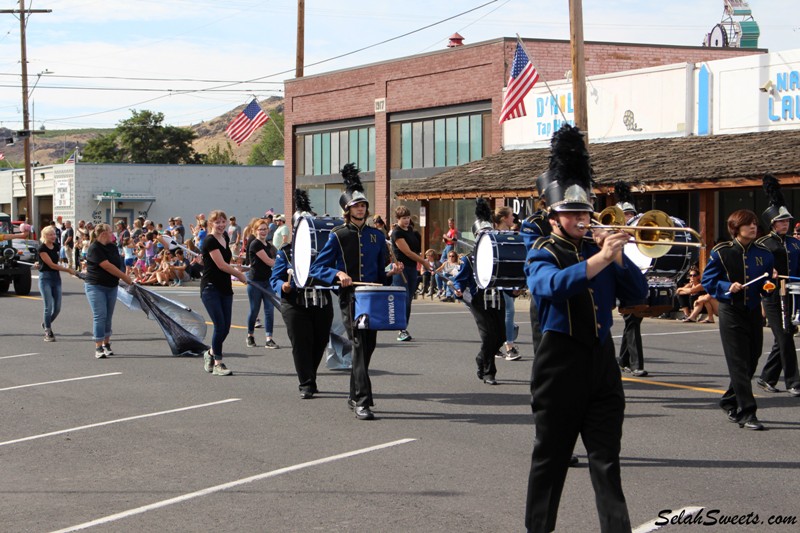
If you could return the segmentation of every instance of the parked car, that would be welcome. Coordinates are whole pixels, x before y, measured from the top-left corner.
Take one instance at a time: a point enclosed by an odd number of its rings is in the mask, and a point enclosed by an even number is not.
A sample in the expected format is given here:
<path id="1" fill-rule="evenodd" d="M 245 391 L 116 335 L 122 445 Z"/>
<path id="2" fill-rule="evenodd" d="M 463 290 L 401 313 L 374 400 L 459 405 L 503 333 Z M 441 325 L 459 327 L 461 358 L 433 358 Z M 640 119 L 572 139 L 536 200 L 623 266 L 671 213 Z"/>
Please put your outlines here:
<path id="1" fill-rule="evenodd" d="M 35 262 L 37 248 L 34 241 L 12 240 L 0 241 L 0 293 L 7 292 L 13 281 L 15 293 L 19 295 L 26 295 L 30 293 L 31 287 L 31 267 L 21 262 Z M 9 215 L 0 212 L 0 233 L 6 234 L 15 232 Z"/>

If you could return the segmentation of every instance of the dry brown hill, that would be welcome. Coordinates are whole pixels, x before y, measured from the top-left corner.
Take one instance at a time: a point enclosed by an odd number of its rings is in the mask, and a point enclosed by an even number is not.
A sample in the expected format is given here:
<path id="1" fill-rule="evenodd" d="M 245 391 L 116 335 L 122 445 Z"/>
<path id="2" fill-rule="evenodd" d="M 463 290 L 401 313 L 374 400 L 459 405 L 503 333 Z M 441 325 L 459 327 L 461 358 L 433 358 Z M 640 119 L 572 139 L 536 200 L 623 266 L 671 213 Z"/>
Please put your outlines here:
<path id="1" fill-rule="evenodd" d="M 42 134 L 37 134 L 32 145 L 31 159 L 43 165 L 58 163 L 70 155 L 76 146 L 83 147 L 89 141 L 97 136 L 110 133 L 113 129 L 86 129 L 84 130 L 52 130 Z M 244 104 L 222 115 L 189 127 L 195 131 L 198 136 L 193 145 L 197 153 L 206 153 L 211 148 L 218 144 L 224 149 L 229 139 L 224 132 L 226 127 L 244 108 Z M 12 146 L 5 146 L 5 139 L 11 136 L 11 131 L 5 128 L 0 128 L 0 153 L 15 166 L 21 165 L 24 159 L 23 142 L 18 142 Z M 265 128 L 275 128 L 270 123 L 258 130 L 244 143 L 239 147 L 231 143 L 234 154 L 238 161 L 245 164 L 252 149 L 260 140 Z M 272 110 L 283 111 L 283 98 L 271 97 L 259 103 L 267 114 Z M 2 162 L 3 166 L 8 166 L 8 163 Z"/>

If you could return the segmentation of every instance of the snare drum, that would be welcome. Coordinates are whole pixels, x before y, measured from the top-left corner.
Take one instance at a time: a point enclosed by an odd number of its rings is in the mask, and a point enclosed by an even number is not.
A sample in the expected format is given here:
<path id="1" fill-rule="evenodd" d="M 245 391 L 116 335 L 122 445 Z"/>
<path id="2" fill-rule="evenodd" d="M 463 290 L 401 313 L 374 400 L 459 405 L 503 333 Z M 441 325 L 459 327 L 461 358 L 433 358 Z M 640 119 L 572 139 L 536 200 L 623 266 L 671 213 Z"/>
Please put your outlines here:
<path id="1" fill-rule="evenodd" d="M 308 215 L 301 216 L 295 225 L 292 243 L 292 259 L 293 277 L 297 286 L 301 288 L 306 287 L 311 266 L 329 238 L 329 233 L 335 228 L 344 223 L 343 219 L 331 217 L 315 217 Z"/>
<path id="2" fill-rule="evenodd" d="M 527 252 L 527 248 L 522 237 L 517 232 L 503 231 L 491 231 L 480 234 L 475 247 L 475 262 L 474 277 L 479 288 L 517 289 L 525 286 L 526 282 L 524 268 Z"/>
<path id="3" fill-rule="evenodd" d="M 393 286 L 360 286 L 355 288 L 355 327 L 359 329 L 380 330 L 403 330 L 407 327 L 406 314 L 406 303 L 407 293 L 405 287 Z"/>

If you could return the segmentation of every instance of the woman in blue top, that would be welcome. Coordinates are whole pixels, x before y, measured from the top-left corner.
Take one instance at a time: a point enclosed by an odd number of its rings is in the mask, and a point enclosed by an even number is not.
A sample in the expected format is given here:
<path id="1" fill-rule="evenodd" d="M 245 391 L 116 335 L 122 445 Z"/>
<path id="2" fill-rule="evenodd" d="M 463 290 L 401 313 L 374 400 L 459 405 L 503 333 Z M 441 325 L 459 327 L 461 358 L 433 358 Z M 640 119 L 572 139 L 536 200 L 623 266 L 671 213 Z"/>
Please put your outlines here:
<path id="1" fill-rule="evenodd" d="M 77 274 L 73 268 L 60 265 L 58 259 L 58 252 L 55 245 L 57 236 L 54 228 L 48 225 L 42 231 L 40 240 L 41 244 L 38 251 L 39 255 L 39 290 L 44 303 L 44 312 L 42 326 L 45 332 L 44 342 L 55 342 L 55 337 L 52 330 L 52 323 L 60 313 L 62 294 L 60 271 L 68 272 L 73 276 Z"/>

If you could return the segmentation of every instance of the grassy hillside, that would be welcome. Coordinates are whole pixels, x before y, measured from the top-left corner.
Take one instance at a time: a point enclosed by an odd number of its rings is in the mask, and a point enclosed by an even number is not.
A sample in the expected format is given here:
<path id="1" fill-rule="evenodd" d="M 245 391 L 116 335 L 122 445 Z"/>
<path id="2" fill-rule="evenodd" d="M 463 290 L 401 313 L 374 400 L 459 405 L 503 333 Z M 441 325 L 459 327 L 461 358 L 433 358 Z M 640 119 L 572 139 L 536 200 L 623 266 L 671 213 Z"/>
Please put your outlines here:
<path id="1" fill-rule="evenodd" d="M 32 144 L 31 159 L 43 165 L 58 163 L 70 155 L 76 146 L 82 147 L 90 140 L 100 135 L 111 133 L 114 129 L 73 129 L 69 130 L 51 130 L 35 134 Z M 224 148 L 228 139 L 224 130 L 231 120 L 243 110 L 244 104 L 222 115 L 189 127 L 197 133 L 198 137 L 194 143 L 195 150 L 200 153 L 205 153 L 212 147 L 218 144 Z M 257 131 L 240 147 L 231 142 L 235 156 L 241 163 L 245 164 L 253 147 L 260 140 L 265 128 L 275 128 L 269 123 Z M 24 159 L 23 142 L 18 142 L 13 146 L 5 146 L 5 142 L 0 142 L 0 151 L 13 166 L 21 166 Z M 266 113 L 274 109 L 283 110 L 283 99 L 279 97 L 272 97 L 260 103 Z M 0 140 L 11 136 L 11 131 L 5 128 L 0 128 Z"/>

